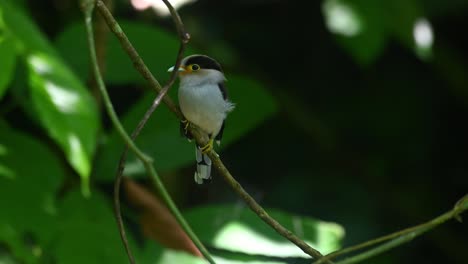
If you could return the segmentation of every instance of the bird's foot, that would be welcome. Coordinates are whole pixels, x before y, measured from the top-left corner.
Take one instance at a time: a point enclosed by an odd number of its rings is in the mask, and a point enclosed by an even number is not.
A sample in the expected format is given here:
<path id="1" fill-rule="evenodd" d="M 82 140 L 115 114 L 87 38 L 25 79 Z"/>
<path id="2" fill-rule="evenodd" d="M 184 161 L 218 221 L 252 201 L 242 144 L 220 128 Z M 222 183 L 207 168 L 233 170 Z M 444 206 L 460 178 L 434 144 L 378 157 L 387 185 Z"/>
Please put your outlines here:
<path id="1" fill-rule="evenodd" d="M 213 139 L 210 139 L 206 145 L 200 148 L 200 149 L 202 153 L 202 154 L 206 154 L 212 150 L 213 148 Z"/>
<path id="2" fill-rule="evenodd" d="M 190 124 L 190 122 L 186 119 L 185 119 L 181 120 L 181 121 L 183 125 L 183 128 L 186 135 L 188 132 L 188 128 Z"/>

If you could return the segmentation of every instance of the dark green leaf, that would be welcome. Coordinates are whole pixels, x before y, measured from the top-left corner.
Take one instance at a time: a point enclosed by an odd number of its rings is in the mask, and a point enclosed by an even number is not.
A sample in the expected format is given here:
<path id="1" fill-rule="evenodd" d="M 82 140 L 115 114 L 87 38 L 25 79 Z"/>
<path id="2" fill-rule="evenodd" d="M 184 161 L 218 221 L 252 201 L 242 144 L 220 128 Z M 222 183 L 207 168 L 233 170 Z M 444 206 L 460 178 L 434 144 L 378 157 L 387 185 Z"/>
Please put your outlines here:
<path id="1" fill-rule="evenodd" d="M 88 200 L 76 192 L 68 194 L 61 203 L 59 211 L 60 216 L 53 247 L 53 253 L 56 258 L 57 263 L 80 264 L 86 263 L 90 264 L 107 263 L 129 263 L 121 242 L 110 205 L 98 191 L 95 191 L 92 196 Z M 137 248 L 132 244 L 132 250 L 138 254 Z"/>
<path id="2" fill-rule="evenodd" d="M 15 44 L 13 39 L 10 33 L 4 24 L 2 10 L 0 7 L 0 70 L 1 68 L 0 77 L 0 99 L 1 99 L 9 84 L 12 79 L 15 68 L 16 62 L 16 53 Z"/>
<path id="3" fill-rule="evenodd" d="M 5 25 L 10 31 L 14 37 L 14 38 L 18 40 L 17 44 L 20 51 L 26 53 L 31 50 L 43 52 L 50 52 L 54 53 L 54 51 L 46 39 L 34 23 L 24 14 L 20 8 L 13 4 L 9 1 L 2 1 L 0 4 L 0 8 L 3 12 L 3 16 Z"/>
<path id="4" fill-rule="evenodd" d="M 41 143 L 30 137 L 10 128 L 5 123 L 0 123 L 1 150 L 0 155 L 0 164 L 4 171 L 8 171 L 7 175 L 0 172 L 0 216 L 0 240 L 11 246 L 13 253 L 22 259 L 32 259 L 30 245 L 25 244 L 22 238 L 26 233 L 38 238 L 41 245 L 51 238 L 51 230 L 54 226 L 56 209 L 54 199 L 54 195 L 57 191 L 63 176 L 60 163 L 50 150 Z"/>

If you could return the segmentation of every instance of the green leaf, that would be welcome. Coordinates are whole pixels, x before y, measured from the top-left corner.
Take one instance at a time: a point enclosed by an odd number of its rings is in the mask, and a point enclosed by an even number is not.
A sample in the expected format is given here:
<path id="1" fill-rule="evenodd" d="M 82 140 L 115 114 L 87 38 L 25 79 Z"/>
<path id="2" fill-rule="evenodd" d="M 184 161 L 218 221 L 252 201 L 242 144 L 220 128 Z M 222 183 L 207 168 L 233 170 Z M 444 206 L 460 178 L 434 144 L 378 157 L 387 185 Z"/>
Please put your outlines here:
<path id="1" fill-rule="evenodd" d="M 53 252 L 57 263 L 77 264 L 90 263 L 88 264 L 101 263 L 129 263 L 121 242 L 115 222 L 110 203 L 105 200 L 101 193 L 95 191 L 91 197 L 86 199 L 76 192 L 69 193 L 61 202 L 59 211 L 60 215 L 59 221 L 53 247 Z M 138 248 L 131 242 L 132 250 L 136 254 L 138 254 Z"/>
<path id="2" fill-rule="evenodd" d="M 9 171 L 8 177 L 0 177 L 0 224 L 0 241 L 7 243 L 12 249 L 13 254 L 29 263 L 34 259 L 29 245 L 22 241 L 25 234 L 31 234 L 38 239 L 39 244 L 43 244 L 50 240 L 51 232 L 55 225 L 55 217 L 56 209 L 54 198 L 63 176 L 60 162 L 54 154 L 43 144 L 30 137 L 10 128 L 5 123 L 0 123 L 0 135 L 1 141 L 0 165 Z"/>
<path id="3" fill-rule="evenodd" d="M 65 153 L 69 162 L 82 178 L 84 194 L 89 193 L 88 185 L 91 168 L 91 161 L 95 150 L 98 127 L 98 115 L 95 102 L 84 86 L 57 55 L 55 51 L 32 21 L 18 9 L 6 2 L 1 2 L 0 7 L 4 13 L 4 22 L 12 33 L 20 50 L 23 54 L 29 70 L 28 77 L 32 103 L 37 117 L 46 131 L 60 146 Z"/>
<path id="4" fill-rule="evenodd" d="M 17 47 L 22 53 L 26 53 L 31 50 L 46 52 L 50 52 L 54 53 L 53 49 L 48 42 L 46 38 L 40 31 L 34 23 L 23 12 L 23 11 L 10 1 L 0 1 L 0 8 L 3 12 L 3 16 L 5 25 L 9 30 L 13 36 L 17 41 L 16 43 Z"/>
<path id="5" fill-rule="evenodd" d="M 305 253 L 276 232 L 249 209 L 239 205 L 218 205 L 193 209 L 185 214 L 187 220 L 201 240 L 214 247 L 231 251 L 252 254 L 281 257 L 309 257 Z M 338 224 L 305 217 L 301 217 L 277 210 L 270 209 L 266 209 L 269 215 L 306 242 L 313 247 L 319 250 L 322 254 L 327 254 L 340 248 L 340 243 L 344 236 L 344 229 Z"/>
<path id="6" fill-rule="evenodd" d="M 172 170 L 191 163 L 194 159 L 194 143 L 189 143 L 180 135 L 178 119 L 162 104 L 154 113 L 137 139 L 138 146 L 146 153 L 154 157 L 156 168 L 165 171 Z M 229 75 L 227 84 L 231 99 L 236 105 L 236 109 L 227 117 L 222 147 L 227 146 L 242 137 L 276 112 L 277 108 L 273 98 L 260 83 L 250 79 L 235 75 Z M 96 176 L 108 180 L 114 177 L 116 165 L 123 148 L 123 144 L 117 133 L 113 132 L 98 158 L 96 166 Z M 144 98 L 133 107 L 122 119 L 124 125 L 128 131 L 132 131 L 144 114 L 154 98 L 153 94 Z M 126 168 L 126 174 L 143 174 L 143 168 L 132 154 Z"/>
<path id="7" fill-rule="evenodd" d="M 66 154 L 69 162 L 82 177 L 86 187 L 91 169 L 91 160 L 94 152 L 97 128 L 98 126 L 96 113 L 97 111 L 93 99 L 86 91 L 79 81 L 58 61 L 54 57 L 39 53 L 37 54 L 32 54 L 28 57 L 29 79 L 32 99 L 39 118 L 51 137 L 57 141 Z"/>
<path id="8" fill-rule="evenodd" d="M 3 12 L 0 7 L 0 70 L 1 68 L 0 77 L 0 99 L 1 99 L 11 81 L 13 77 L 14 72 L 16 63 L 16 53 L 15 44 L 13 39 L 10 33 L 6 27 L 3 18 Z"/>

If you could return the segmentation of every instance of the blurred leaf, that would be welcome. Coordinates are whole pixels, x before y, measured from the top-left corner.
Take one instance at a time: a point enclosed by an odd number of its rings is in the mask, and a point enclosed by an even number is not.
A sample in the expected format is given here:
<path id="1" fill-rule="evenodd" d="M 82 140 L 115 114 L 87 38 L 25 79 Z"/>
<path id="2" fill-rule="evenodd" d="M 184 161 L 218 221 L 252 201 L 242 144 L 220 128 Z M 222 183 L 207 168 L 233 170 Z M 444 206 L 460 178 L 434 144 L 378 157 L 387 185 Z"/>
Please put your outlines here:
<path id="1" fill-rule="evenodd" d="M 387 36 L 383 16 L 385 11 L 382 7 L 381 2 L 364 0 L 349 1 L 345 0 L 325 0 L 322 6 L 322 10 L 328 30 L 336 35 L 338 43 L 342 45 L 359 64 L 364 65 L 370 64 L 377 59 L 386 44 Z"/>
<path id="2" fill-rule="evenodd" d="M 250 210 L 242 205 L 220 205 L 195 208 L 184 213 L 187 220 L 201 240 L 207 246 L 215 248 L 211 252 L 216 262 L 222 264 L 238 264 L 242 263 L 265 264 L 292 263 L 310 263 L 310 257 L 290 242 L 278 234 Z M 338 249 L 344 236 L 344 229 L 336 223 L 325 222 L 310 218 L 297 216 L 277 210 L 267 209 L 268 213 L 279 222 L 309 244 L 325 254 Z M 147 245 L 141 256 L 145 263 L 186 263 L 191 264 L 206 263 L 206 261 L 183 252 L 163 248 L 162 253 L 151 245 Z M 155 258 L 154 252 L 158 252 Z"/>
<path id="3" fill-rule="evenodd" d="M 24 53 L 29 70 L 29 83 L 31 90 L 32 102 L 39 120 L 48 133 L 61 147 L 65 153 L 69 162 L 82 178 L 84 194 L 89 193 L 88 181 L 91 169 L 91 162 L 94 152 L 98 127 L 98 116 L 95 102 L 83 85 L 60 59 L 35 24 L 18 9 L 6 2 L 2 2 L 0 6 L 4 12 L 4 21 L 16 39 L 21 51 Z"/>
<path id="4" fill-rule="evenodd" d="M 165 247 L 174 249 L 184 251 L 196 256 L 202 256 L 202 255 L 195 245 L 162 200 L 149 191 L 141 185 L 130 179 L 124 179 L 122 187 L 130 205 L 134 208 L 139 208 L 139 220 L 140 228 L 145 236 L 156 241 Z"/>
<path id="5" fill-rule="evenodd" d="M 63 173 L 59 160 L 41 143 L 30 137 L 10 128 L 5 123 L 0 123 L 0 137 L 3 151 L 0 155 L 0 164 L 11 172 L 10 177 L 0 177 L 0 223 L 0 240 L 6 243 L 12 247 L 12 252 L 22 259 L 31 259 L 31 252 L 28 245 L 22 240 L 25 234 L 32 234 L 42 244 L 50 240 L 51 230 L 55 224 L 55 206 L 54 197 L 59 187 Z"/>
<path id="6" fill-rule="evenodd" d="M 55 53 L 53 48 L 51 47 L 46 38 L 40 31 L 31 19 L 25 15 L 20 8 L 17 7 L 16 4 L 12 4 L 12 1 L 0 1 L 0 7 L 3 11 L 3 15 L 4 21 L 6 26 L 17 41 L 18 48 L 24 53 L 32 50 L 44 52 L 48 52 Z"/>
<path id="7" fill-rule="evenodd" d="M 28 57 L 29 77 L 29 82 L 31 89 L 31 96 L 39 118 L 51 137 L 59 143 L 66 154 L 70 163 L 83 179 L 83 183 L 85 193 L 89 193 L 89 177 L 91 169 L 91 162 L 94 151 L 98 126 L 97 110 L 92 97 L 86 91 L 79 81 L 58 61 L 53 57 L 43 54 L 32 54 Z"/>
<path id="8" fill-rule="evenodd" d="M 127 36 L 137 51 L 148 67 L 161 83 L 168 79 L 167 69 L 174 64 L 178 50 L 179 42 L 175 34 L 170 34 L 156 27 L 141 23 L 122 20 L 118 21 Z M 83 23 L 80 22 L 67 26 L 63 32 L 56 38 L 55 45 L 65 59 L 77 73 L 82 80 L 87 80 L 89 72 L 88 70 L 89 60 L 88 51 Z M 147 83 L 136 70 L 125 52 L 116 38 L 112 34 L 109 38 L 107 49 L 105 76 L 106 82 L 113 84 Z M 189 47 L 185 53 L 190 55 L 194 51 Z"/>
<path id="9" fill-rule="evenodd" d="M 22 263 L 38 263 L 38 256 L 34 256 L 33 252 L 30 247 L 30 246 L 25 243 L 24 239 L 24 234 L 19 232 L 11 225 L 4 222 L 0 222 L 0 242 L 2 242 L 2 245 L 6 245 L 8 252 L 8 256 L 13 257 L 17 259 L 22 261 Z M 0 260 L 0 263 L 4 263 Z"/>
<path id="10" fill-rule="evenodd" d="M 47 254 L 57 258 L 57 263 L 127 263 L 126 256 L 119 238 L 110 206 L 101 196 L 99 192 L 95 192 L 91 198 L 86 199 L 76 192 L 66 196 L 57 209 L 54 199 L 60 185 L 63 172 L 59 161 L 49 150 L 40 143 L 18 131 L 9 128 L 4 124 L 0 122 L 0 137 L 2 141 L 0 155 L 0 164 L 12 171 L 12 178 L 0 177 L 0 240 L 9 246 L 13 255 L 26 263 L 36 263 L 43 254 Z M 27 234 L 32 234 L 32 242 L 24 239 Z"/>
<path id="11" fill-rule="evenodd" d="M 427 59 L 430 58 L 433 41 L 433 35 L 432 28 L 427 18 L 422 9 L 420 1 L 416 0 L 397 0 L 393 1 L 388 1 L 384 4 L 387 11 L 385 14 L 386 22 L 386 26 L 391 34 L 395 38 L 405 47 L 414 52 L 418 56 L 423 59 Z M 394 14 L 398 12 L 398 19 L 395 19 Z"/>
<path id="12" fill-rule="evenodd" d="M 187 220 L 194 229 L 194 232 L 199 235 L 200 239 L 206 243 L 214 247 L 231 251 L 270 256 L 285 257 L 309 257 L 304 252 L 274 231 L 271 227 L 267 225 L 255 214 L 247 208 L 241 205 L 220 205 L 216 206 L 208 206 L 191 210 L 185 214 Z M 290 230 L 313 247 L 326 254 L 340 248 L 340 242 L 344 236 L 344 229 L 336 223 L 326 222 L 310 218 L 297 216 L 277 210 L 266 209 L 270 216 L 274 218 L 286 228 Z"/>
<path id="13" fill-rule="evenodd" d="M 60 205 L 60 212 L 59 224 L 53 247 L 53 253 L 56 258 L 56 263 L 78 264 L 111 263 L 115 264 L 122 263 L 129 263 L 117 230 L 110 205 L 102 196 L 98 191 L 95 191 L 90 199 L 86 199 L 76 192 L 69 193 L 63 200 Z M 131 245 L 134 252 L 138 254 L 137 247 Z"/>
<path id="14" fill-rule="evenodd" d="M 0 250 L 0 263 L 5 264 L 16 264 L 20 262 L 14 260 L 11 255 L 7 252 L 2 250 Z"/>
<path id="15" fill-rule="evenodd" d="M 427 58 L 430 54 L 430 48 L 432 42 L 422 49 L 420 43 L 415 42 L 415 26 L 418 21 L 425 18 L 421 6 L 420 1 L 416 0 L 376 1 L 361 0 L 325 0 L 322 6 L 322 10 L 328 30 L 335 34 L 338 41 L 360 65 L 367 65 L 375 61 L 383 51 L 387 41 L 390 37 L 394 37 L 404 46 L 413 51 L 422 58 Z"/>
<path id="16" fill-rule="evenodd" d="M 263 122 L 274 115 L 278 110 L 277 105 L 273 97 L 263 85 L 263 84 L 253 79 L 240 75 L 234 75 L 228 73 L 226 86 L 228 87 L 228 93 L 231 101 L 235 103 L 236 107 L 228 116 L 222 142 L 222 147 L 231 144 Z"/>
<path id="17" fill-rule="evenodd" d="M 0 77 L 0 100 L 9 84 L 12 79 L 14 73 L 16 62 L 16 53 L 14 40 L 13 40 L 9 31 L 5 26 L 3 19 L 3 13 L 0 7 L 0 70 L 1 68 Z"/>
<path id="18" fill-rule="evenodd" d="M 167 108 L 162 105 L 155 112 L 137 139 L 137 143 L 144 152 L 154 157 L 156 168 L 160 170 L 172 170 L 188 164 L 194 160 L 194 145 L 181 136 L 179 130 L 179 122 Z M 276 105 L 272 97 L 261 84 L 255 81 L 241 76 L 229 75 L 227 84 L 231 99 L 236 105 L 236 109 L 227 117 L 222 147 L 227 146 L 256 127 L 263 121 L 273 115 L 277 110 Z M 114 177 L 116 167 L 123 145 L 119 136 L 114 131 L 99 156 L 96 166 L 96 176 L 107 180 Z M 133 130 L 154 99 L 153 95 L 147 96 L 135 105 L 122 119 L 124 125 L 129 132 Z M 135 157 L 131 155 L 126 170 L 126 174 L 142 173 L 143 169 Z"/>
<path id="19" fill-rule="evenodd" d="M 226 254 L 226 255 L 220 254 L 213 255 L 213 258 L 217 264 L 246 264 L 244 263 L 253 264 L 282 264 L 287 262 L 274 260 L 262 259 L 258 256 L 247 256 L 243 254 L 235 253 Z M 208 262 L 206 260 L 196 257 L 186 253 L 172 250 L 166 249 L 158 260 L 152 263 L 162 264 L 171 263 L 197 264 L 205 264 Z"/>

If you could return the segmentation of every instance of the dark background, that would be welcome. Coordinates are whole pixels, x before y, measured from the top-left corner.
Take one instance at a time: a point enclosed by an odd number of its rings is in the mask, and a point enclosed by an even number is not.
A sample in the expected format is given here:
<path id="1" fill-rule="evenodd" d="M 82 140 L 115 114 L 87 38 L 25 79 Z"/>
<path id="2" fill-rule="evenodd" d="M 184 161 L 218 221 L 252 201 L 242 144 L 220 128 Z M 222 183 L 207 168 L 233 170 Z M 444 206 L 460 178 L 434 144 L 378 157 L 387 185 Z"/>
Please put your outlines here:
<path id="1" fill-rule="evenodd" d="M 229 73 L 246 75 L 262 82 L 278 103 L 278 112 L 222 151 L 222 158 L 238 181 L 263 205 L 339 223 L 346 229 L 345 247 L 426 221 L 450 209 L 466 193 L 468 184 L 468 36 L 467 1 L 376 1 L 372 0 L 344 1 L 355 8 L 367 25 L 361 34 L 366 37 L 347 37 L 330 33 L 325 23 L 322 1 L 296 1 L 274 0 L 238 1 L 201 0 L 180 9 L 180 14 L 192 36 L 191 45 L 220 61 L 229 79 Z M 468 231 L 466 224 L 451 221 L 412 242 L 370 260 L 364 263 L 467 263 Z M 50 39 L 54 40 L 67 24 L 81 20 L 75 1 L 52 1 L 23 1 L 34 20 Z M 202 192 L 191 185 L 191 176 L 171 188 L 184 209 L 205 204 L 239 200 L 215 172 L 213 183 Z M 428 19 L 433 27 L 434 41 L 429 58 L 419 58 L 411 44 L 412 24 L 414 12 Z M 174 32 L 171 18 L 158 18 L 152 11 L 136 12 L 125 1 L 114 1 L 115 17 L 140 21 Z M 111 86 L 111 95 L 121 114 L 140 96 L 129 94 L 127 86 Z M 179 175 L 192 175 L 193 165 L 178 170 Z M 12 120 L 21 113 L 11 113 L 8 120 Z M 229 118 L 225 132 L 229 133 Z M 27 125 L 15 125 L 29 129 Z"/>

